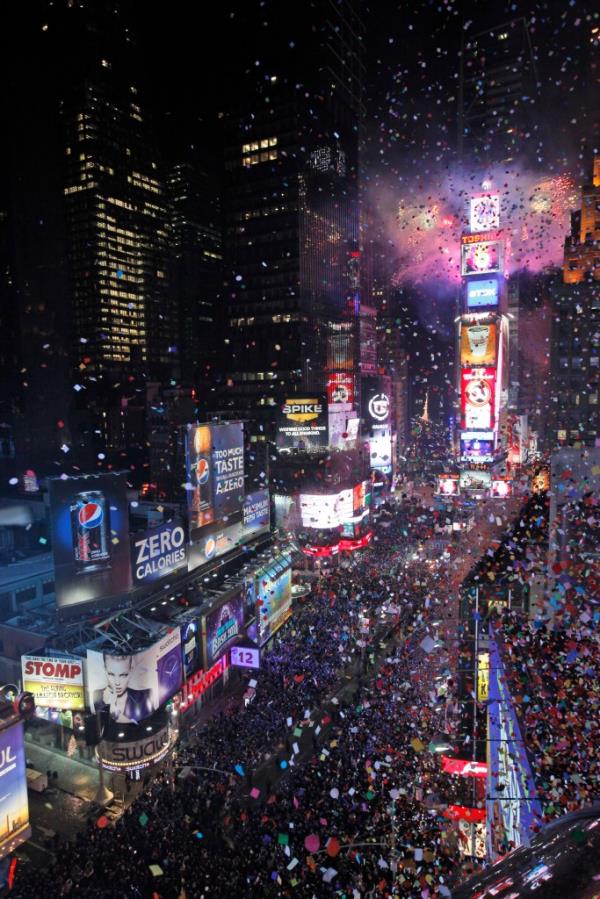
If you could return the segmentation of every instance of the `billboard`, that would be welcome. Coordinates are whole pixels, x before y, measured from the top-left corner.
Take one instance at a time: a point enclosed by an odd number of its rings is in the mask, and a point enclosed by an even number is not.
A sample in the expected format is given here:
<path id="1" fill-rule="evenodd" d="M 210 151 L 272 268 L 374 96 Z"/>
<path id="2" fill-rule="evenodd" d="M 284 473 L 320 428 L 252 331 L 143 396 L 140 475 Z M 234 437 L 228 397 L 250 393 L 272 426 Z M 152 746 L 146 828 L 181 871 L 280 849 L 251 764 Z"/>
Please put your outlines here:
<path id="1" fill-rule="evenodd" d="M 113 650 L 103 652 L 87 649 L 87 679 L 88 703 L 92 712 L 107 711 L 114 722 L 122 723 L 137 723 L 148 717 L 180 688 L 182 681 L 181 631 L 177 627 L 151 646 L 134 654 L 117 652 Z"/>
<path id="2" fill-rule="evenodd" d="M 353 518 L 353 493 L 351 488 L 335 494 L 299 494 L 299 501 L 302 527 L 325 529 L 336 528 Z"/>
<path id="3" fill-rule="evenodd" d="M 363 378 L 363 417 L 366 427 L 373 433 L 390 428 L 391 408 L 390 378 Z"/>
<path id="4" fill-rule="evenodd" d="M 488 490 L 491 485 L 491 472 L 482 470 L 467 470 L 460 473 L 459 482 L 461 490 Z"/>
<path id="5" fill-rule="evenodd" d="M 460 435 L 460 454 L 462 458 L 468 461 L 483 462 L 489 462 L 493 460 L 494 454 L 494 431 L 462 431 Z"/>
<path id="6" fill-rule="evenodd" d="M 512 495 L 512 482 L 506 479 L 495 479 L 491 481 L 491 496 L 503 498 Z"/>
<path id="7" fill-rule="evenodd" d="M 494 307 L 498 306 L 499 300 L 499 282 L 497 277 L 495 278 L 471 278 L 466 283 L 466 305 L 468 310 Z"/>
<path id="8" fill-rule="evenodd" d="M 131 536 L 131 564 L 133 581 L 136 586 L 152 583 L 162 577 L 171 574 L 181 568 L 187 568 L 187 547 L 184 527 L 180 523 L 170 522 L 153 528 Z"/>
<path id="9" fill-rule="evenodd" d="M 264 645 L 270 638 L 285 622 L 291 613 L 291 567 L 280 570 L 281 566 L 276 565 L 257 575 L 257 605 L 258 641 L 260 646 Z"/>
<path id="10" fill-rule="evenodd" d="M 276 445 L 280 449 L 292 449 L 307 450 L 327 446 L 328 440 L 328 422 L 327 405 L 324 395 L 306 397 L 302 396 L 291 396 L 287 398 L 280 408 L 277 423 Z"/>
<path id="11" fill-rule="evenodd" d="M 437 495 L 446 496 L 455 496 L 460 494 L 459 475 L 440 475 L 438 478 L 438 482 L 436 492 Z"/>
<path id="12" fill-rule="evenodd" d="M 243 518 L 242 520 L 244 537 L 268 531 L 270 526 L 270 497 L 268 489 L 246 494 L 243 505 Z"/>
<path id="13" fill-rule="evenodd" d="M 475 233 L 498 229 L 500 224 L 500 196 L 497 194 L 484 194 L 470 198 L 470 213 L 469 218 L 470 230 Z"/>
<path id="14" fill-rule="evenodd" d="M 181 645 L 183 664 L 183 679 L 186 680 L 201 666 L 201 640 L 200 625 L 198 621 L 193 620 L 181 625 Z"/>
<path id="15" fill-rule="evenodd" d="M 241 545 L 244 540 L 244 535 L 242 521 L 228 525 L 217 523 L 206 527 L 196 532 L 195 542 L 188 547 L 189 569 L 191 571 L 200 566 L 223 555 Z"/>
<path id="16" fill-rule="evenodd" d="M 31 836 L 31 828 L 29 824 L 29 816 L 23 724 L 19 722 L 0 731 L 0 858 L 4 858 Z"/>
<path id="17" fill-rule="evenodd" d="M 55 571 L 55 589 L 58 609 L 96 602 L 125 594 L 132 587 L 129 554 L 129 528 L 125 473 L 103 473 L 78 477 L 52 478 L 48 480 L 50 517 Z"/>
<path id="18" fill-rule="evenodd" d="M 494 322 L 467 324 L 464 321 L 461 325 L 460 358 L 461 365 L 472 365 L 476 366 L 487 365 L 495 365 L 497 357 L 497 328 Z"/>
<path id="19" fill-rule="evenodd" d="M 231 649 L 231 667 L 260 668 L 260 652 L 258 648 L 254 647 L 247 647 L 233 646 Z"/>
<path id="20" fill-rule="evenodd" d="M 213 502 L 212 437 L 211 425 L 206 424 L 188 426 L 185 437 L 186 479 L 186 493 L 190 533 L 196 528 L 201 527 L 214 521 L 215 515 Z"/>
<path id="21" fill-rule="evenodd" d="M 461 370 L 461 400 L 462 426 L 467 429 L 484 430 L 491 430 L 494 425 L 494 410 L 496 379 L 496 369 L 488 367 L 484 368 L 466 368 Z"/>
<path id="22" fill-rule="evenodd" d="M 516 848 L 528 841 L 539 826 L 542 811 L 521 733 L 519 723 L 507 683 L 502 659 L 493 630 L 490 625 L 489 660 L 489 693 L 487 710 L 488 726 L 488 748 L 487 818 L 488 858 L 493 861 L 506 850 L 501 847 L 511 844 Z"/>
<path id="23" fill-rule="evenodd" d="M 245 591 L 241 589 L 205 614 L 202 619 L 202 629 L 204 637 L 204 667 L 207 671 L 230 646 L 232 642 L 241 634 L 244 622 L 245 604 Z"/>
<path id="24" fill-rule="evenodd" d="M 30 656 L 21 656 L 23 689 L 34 696 L 36 706 L 64 710 L 80 710 L 85 708 L 85 701 L 83 679 L 83 664 L 81 659 L 73 658 Z"/>
<path id="25" fill-rule="evenodd" d="M 328 376 L 327 385 L 327 400 L 330 405 L 335 404 L 348 404 L 352 405 L 354 401 L 354 384 L 353 375 L 345 373 L 333 373 Z"/>
<path id="26" fill-rule="evenodd" d="M 228 516 L 242 508 L 244 497 L 244 447 L 243 424 L 239 422 L 227 422 L 229 423 L 211 425 L 212 437 L 212 467 L 213 475 L 212 479 L 214 508 L 216 518 Z"/>
<path id="27" fill-rule="evenodd" d="M 504 243 L 500 236 L 501 232 L 494 231 L 471 235 L 463 235 L 461 246 L 461 272 L 462 276 L 502 273 L 503 267 Z"/>
<path id="28" fill-rule="evenodd" d="M 391 473 L 392 469 L 392 440 L 390 432 L 385 434 L 379 434 L 369 439 L 370 463 L 371 470 L 378 470 L 384 473 Z"/>

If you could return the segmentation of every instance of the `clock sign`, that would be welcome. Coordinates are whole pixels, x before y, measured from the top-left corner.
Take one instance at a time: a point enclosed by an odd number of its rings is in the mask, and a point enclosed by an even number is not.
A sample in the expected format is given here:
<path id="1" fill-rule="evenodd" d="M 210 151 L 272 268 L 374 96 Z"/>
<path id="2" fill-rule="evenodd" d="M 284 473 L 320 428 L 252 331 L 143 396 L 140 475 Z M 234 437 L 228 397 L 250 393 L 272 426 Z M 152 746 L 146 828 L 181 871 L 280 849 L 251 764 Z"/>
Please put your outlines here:
<path id="1" fill-rule="evenodd" d="M 470 226 L 471 232 L 480 232 L 499 228 L 500 220 L 500 198 L 498 194 L 488 194 L 471 198 L 470 203 Z"/>

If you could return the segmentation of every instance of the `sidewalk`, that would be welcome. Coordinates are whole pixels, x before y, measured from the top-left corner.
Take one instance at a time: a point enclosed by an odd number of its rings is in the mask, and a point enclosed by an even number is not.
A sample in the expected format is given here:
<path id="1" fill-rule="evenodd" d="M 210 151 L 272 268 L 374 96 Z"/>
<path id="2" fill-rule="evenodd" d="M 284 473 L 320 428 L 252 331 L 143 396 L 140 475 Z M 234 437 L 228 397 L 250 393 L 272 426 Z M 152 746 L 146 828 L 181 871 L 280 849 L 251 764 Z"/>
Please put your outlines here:
<path id="1" fill-rule="evenodd" d="M 26 760 L 32 764 L 35 769 L 43 773 L 57 771 L 58 779 L 49 778 L 49 785 L 77 797 L 88 801 L 93 800 L 97 790 L 99 777 L 97 769 L 74 758 L 70 758 L 51 751 L 27 739 L 25 745 Z"/>

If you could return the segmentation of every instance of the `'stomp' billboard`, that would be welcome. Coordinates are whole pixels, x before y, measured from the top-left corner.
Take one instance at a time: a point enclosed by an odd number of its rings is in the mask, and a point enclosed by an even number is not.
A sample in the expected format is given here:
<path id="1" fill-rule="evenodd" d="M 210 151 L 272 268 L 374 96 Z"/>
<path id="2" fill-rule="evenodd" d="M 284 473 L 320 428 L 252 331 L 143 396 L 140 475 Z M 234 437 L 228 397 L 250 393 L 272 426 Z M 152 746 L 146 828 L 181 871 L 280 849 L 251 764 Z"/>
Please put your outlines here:
<path id="1" fill-rule="evenodd" d="M 146 649 L 134 654 L 119 654 L 113 651 L 100 652 L 87 649 L 87 685 L 89 706 L 93 712 L 108 711 L 113 720 L 120 723 L 136 723 L 148 717 L 180 688 L 182 680 L 181 634 L 178 627 Z"/>
<path id="2" fill-rule="evenodd" d="M 185 531 L 181 523 L 170 522 L 134 535 L 131 539 L 131 560 L 133 580 L 136 585 L 151 583 L 164 576 L 171 574 L 178 569 L 187 567 L 187 551 Z"/>
<path id="3" fill-rule="evenodd" d="M 279 449 L 297 449 L 306 450 L 326 446 L 328 442 L 328 425 L 327 404 L 324 396 L 289 396 L 280 408 L 277 425 L 277 436 L 276 441 Z"/>
<path id="4" fill-rule="evenodd" d="M 85 708 L 85 701 L 83 679 L 83 664 L 81 659 L 71 658 L 32 656 L 22 656 L 22 674 L 24 691 L 32 693 L 35 699 L 36 706 L 65 710 L 80 710 Z"/>
<path id="5" fill-rule="evenodd" d="M 125 474 L 104 474 L 52 479 L 48 480 L 51 527 L 55 572 L 55 590 L 59 609 L 101 601 L 124 594 L 132 586 L 129 557 L 129 529 Z"/>
<path id="6" fill-rule="evenodd" d="M 15 851 L 17 847 L 31 836 L 28 803 L 23 724 L 19 723 L 0 731 L 0 857 L 2 858 Z"/>

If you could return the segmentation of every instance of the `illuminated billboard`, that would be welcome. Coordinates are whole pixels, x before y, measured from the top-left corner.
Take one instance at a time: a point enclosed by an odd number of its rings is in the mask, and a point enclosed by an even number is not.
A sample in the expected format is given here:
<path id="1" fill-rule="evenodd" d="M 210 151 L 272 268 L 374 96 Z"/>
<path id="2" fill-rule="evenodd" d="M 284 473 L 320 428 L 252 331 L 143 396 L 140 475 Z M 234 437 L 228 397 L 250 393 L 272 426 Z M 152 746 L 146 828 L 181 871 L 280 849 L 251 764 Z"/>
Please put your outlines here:
<path id="1" fill-rule="evenodd" d="M 496 369 L 488 367 L 484 368 L 467 368 L 461 370 L 461 401 L 462 425 L 465 429 L 482 430 L 491 430 L 494 425 L 494 409 L 496 378 Z"/>
<path id="2" fill-rule="evenodd" d="M 491 496 L 494 497 L 504 498 L 512 495 L 512 483 L 506 479 L 494 479 L 491 483 Z"/>
<path id="3" fill-rule="evenodd" d="M 201 665 L 201 633 L 199 620 L 192 620 L 181 625 L 181 645 L 183 661 L 183 677 L 186 681 Z"/>
<path id="4" fill-rule="evenodd" d="M 119 653 L 113 649 L 103 652 L 87 649 L 87 679 L 88 702 L 92 712 L 107 711 L 112 720 L 119 723 L 136 723 L 148 717 L 178 690 L 182 682 L 181 632 L 179 628 L 171 631 L 151 646 L 136 653 Z"/>
<path id="5" fill-rule="evenodd" d="M 437 488 L 435 492 L 437 495 L 451 497 L 460 495 L 459 475 L 439 475 L 437 482 Z"/>
<path id="6" fill-rule="evenodd" d="M 497 278 L 471 278 L 466 283 L 466 304 L 468 310 L 494 307 L 498 306 L 499 300 L 499 282 Z"/>
<path id="7" fill-rule="evenodd" d="M 500 224 L 500 196 L 497 194 L 484 194 L 470 198 L 470 209 L 469 222 L 471 232 L 477 233 L 497 229 Z"/>
<path id="8" fill-rule="evenodd" d="M 461 365 L 495 365 L 497 356 L 497 327 L 495 322 L 467 324 L 464 320 L 461 324 L 460 347 L 460 359 Z"/>
<path id="9" fill-rule="evenodd" d="M 185 437 L 186 469 L 187 482 L 186 487 L 186 493 L 190 532 L 190 538 L 194 530 L 214 521 L 215 515 L 213 502 L 212 437 L 211 426 L 207 424 L 188 426 Z"/>
<path id="10" fill-rule="evenodd" d="M 244 445 L 243 426 L 241 422 L 229 422 L 221 424 L 211 424 L 212 438 L 213 499 L 216 517 L 220 518 L 231 515 L 241 509 L 244 501 Z"/>
<path id="11" fill-rule="evenodd" d="M 12 853 L 31 836 L 31 828 L 29 822 L 29 814 L 23 724 L 19 722 L 0 731 L 0 859 Z"/>
<path id="12" fill-rule="evenodd" d="M 204 669 L 209 670 L 236 638 L 241 635 L 244 623 L 245 605 L 245 591 L 241 588 L 236 592 L 221 602 L 202 617 L 202 630 L 204 637 Z"/>
<path id="13" fill-rule="evenodd" d="M 336 528 L 346 522 L 351 520 L 353 516 L 353 492 L 351 488 L 335 494 L 300 494 L 299 499 L 302 526 L 311 528 L 326 529 Z"/>
<path id="14" fill-rule="evenodd" d="M 463 236 L 461 247 L 461 272 L 462 276 L 502 273 L 503 269 L 504 242 L 500 239 L 483 239 L 487 236 L 481 233 L 476 240 L 468 240 Z"/>
<path id="15" fill-rule="evenodd" d="M 85 708 L 85 703 L 82 660 L 77 658 L 34 656 L 22 656 L 21 662 L 22 668 L 23 689 L 34 696 L 36 706 L 64 710 L 80 710 Z"/>
<path id="16" fill-rule="evenodd" d="M 387 474 L 391 473 L 392 469 L 392 438 L 390 433 L 375 435 L 369 439 L 370 467 L 373 470 L 377 470 Z"/>
<path id="17" fill-rule="evenodd" d="M 494 431 L 462 431 L 460 435 L 460 452 L 461 458 L 468 461 L 485 462 L 489 462 L 493 460 L 494 456 Z"/>
<path id="18" fill-rule="evenodd" d="M 241 509 L 244 495 L 244 449 L 243 426 L 241 422 L 188 425 L 185 437 L 186 457 L 186 485 L 187 503 L 190 528 L 190 537 L 193 543 L 195 530 L 213 522 L 220 517 L 229 515 Z"/>
<path id="19" fill-rule="evenodd" d="M 283 568 L 283 562 L 257 574 L 256 580 L 258 640 L 260 646 L 264 645 L 270 638 L 285 622 L 291 614 L 291 604 L 292 600 L 291 587 L 291 567 Z"/>
<path id="20" fill-rule="evenodd" d="M 254 535 L 268 531 L 270 527 L 270 497 L 268 489 L 246 494 L 243 504 L 243 517 L 242 521 L 244 537 Z"/>
<path id="21" fill-rule="evenodd" d="M 131 536 L 131 561 L 133 582 L 136 586 L 152 583 L 162 577 L 170 575 L 179 569 L 187 569 L 187 549 L 185 531 L 180 523 L 170 522 Z"/>
<path id="22" fill-rule="evenodd" d="M 362 379 L 363 391 L 363 418 L 366 426 L 372 434 L 385 430 L 389 430 L 391 417 L 391 395 L 389 378 L 370 378 Z"/>
<path id="23" fill-rule="evenodd" d="M 125 474 L 102 473 L 97 475 L 48 479 L 50 515 L 55 574 L 55 588 L 57 603 L 59 610 L 95 602 L 99 603 L 113 597 L 117 600 L 132 587 L 129 554 L 129 526 Z"/>
<path id="24" fill-rule="evenodd" d="M 353 404 L 354 400 L 354 384 L 353 375 L 345 373 L 333 373 L 328 376 L 327 385 L 327 399 L 329 404 Z"/>
<path id="25" fill-rule="evenodd" d="M 480 491 L 490 489 L 491 483 L 491 474 L 489 471 L 477 470 L 468 470 L 460 472 L 459 482 L 461 490 L 473 490 Z"/>
<path id="26" fill-rule="evenodd" d="M 309 450 L 327 446 L 328 440 L 328 422 L 327 403 L 324 396 L 291 396 L 287 398 L 280 408 L 277 423 L 276 443 L 278 448 L 284 450 L 296 449 L 301 450 Z"/>

